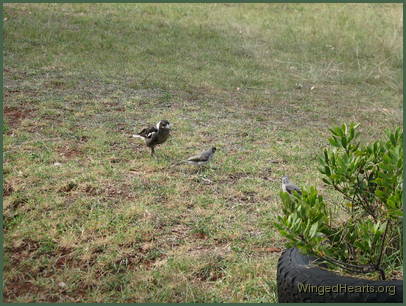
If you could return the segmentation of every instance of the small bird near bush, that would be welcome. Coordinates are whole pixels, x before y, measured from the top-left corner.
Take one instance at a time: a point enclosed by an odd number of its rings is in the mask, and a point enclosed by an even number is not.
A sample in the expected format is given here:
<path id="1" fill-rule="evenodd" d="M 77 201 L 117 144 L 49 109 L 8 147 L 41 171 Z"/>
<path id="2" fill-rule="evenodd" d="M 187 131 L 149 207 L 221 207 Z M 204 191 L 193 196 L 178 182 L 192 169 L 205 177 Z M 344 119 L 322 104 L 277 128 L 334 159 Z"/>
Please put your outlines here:
<path id="1" fill-rule="evenodd" d="M 282 188 L 283 192 L 289 192 L 287 193 L 292 194 L 293 191 L 295 191 L 299 194 L 301 194 L 301 191 L 299 187 L 292 183 L 290 183 L 289 178 L 287 176 L 283 176 L 282 179 Z"/>

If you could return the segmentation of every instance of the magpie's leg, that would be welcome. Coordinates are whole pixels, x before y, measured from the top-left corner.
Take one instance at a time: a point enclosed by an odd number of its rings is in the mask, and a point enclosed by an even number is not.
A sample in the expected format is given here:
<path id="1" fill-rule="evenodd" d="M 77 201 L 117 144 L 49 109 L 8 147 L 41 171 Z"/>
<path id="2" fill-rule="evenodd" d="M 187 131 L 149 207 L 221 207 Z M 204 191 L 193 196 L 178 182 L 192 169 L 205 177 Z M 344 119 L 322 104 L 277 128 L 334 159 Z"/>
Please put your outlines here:
<path id="1" fill-rule="evenodd" d="M 155 151 L 154 147 L 151 147 L 151 156 L 154 157 Z"/>

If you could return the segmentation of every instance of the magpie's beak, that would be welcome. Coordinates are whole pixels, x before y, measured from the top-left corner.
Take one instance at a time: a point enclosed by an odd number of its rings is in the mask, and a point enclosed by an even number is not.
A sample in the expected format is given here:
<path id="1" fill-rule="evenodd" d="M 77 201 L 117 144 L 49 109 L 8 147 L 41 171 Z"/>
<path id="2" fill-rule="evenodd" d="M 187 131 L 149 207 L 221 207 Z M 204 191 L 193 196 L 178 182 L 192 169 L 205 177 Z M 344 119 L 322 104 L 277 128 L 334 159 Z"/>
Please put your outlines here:
<path id="1" fill-rule="evenodd" d="M 165 127 L 168 129 L 171 129 L 171 124 L 169 124 Z"/>

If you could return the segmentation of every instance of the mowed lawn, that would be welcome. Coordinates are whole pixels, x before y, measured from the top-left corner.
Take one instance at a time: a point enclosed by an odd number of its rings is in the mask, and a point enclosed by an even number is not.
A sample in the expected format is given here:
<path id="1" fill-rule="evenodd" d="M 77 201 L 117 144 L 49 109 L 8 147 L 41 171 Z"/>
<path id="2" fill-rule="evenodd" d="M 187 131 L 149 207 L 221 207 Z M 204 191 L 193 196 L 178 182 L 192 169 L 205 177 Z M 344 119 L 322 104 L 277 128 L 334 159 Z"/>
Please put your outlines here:
<path id="1" fill-rule="evenodd" d="M 327 145 L 328 127 L 358 121 L 364 142 L 383 137 L 385 129 L 402 126 L 403 109 L 402 4 L 18 4 L 4 4 L 4 134 L 4 201 L 4 301 L 9 302 L 276 302 L 276 266 L 285 242 L 271 225 L 280 211 L 280 177 L 287 174 L 299 187 L 315 185 L 331 203 L 332 210 L 342 199 L 323 184 L 317 169 L 319 155 Z M 171 139 L 156 149 L 157 157 L 153 159 L 140 139 L 130 139 L 130 135 L 162 119 L 169 120 L 173 126 Z M 191 166 L 176 163 L 212 146 L 218 149 L 212 163 L 200 172 Z"/>

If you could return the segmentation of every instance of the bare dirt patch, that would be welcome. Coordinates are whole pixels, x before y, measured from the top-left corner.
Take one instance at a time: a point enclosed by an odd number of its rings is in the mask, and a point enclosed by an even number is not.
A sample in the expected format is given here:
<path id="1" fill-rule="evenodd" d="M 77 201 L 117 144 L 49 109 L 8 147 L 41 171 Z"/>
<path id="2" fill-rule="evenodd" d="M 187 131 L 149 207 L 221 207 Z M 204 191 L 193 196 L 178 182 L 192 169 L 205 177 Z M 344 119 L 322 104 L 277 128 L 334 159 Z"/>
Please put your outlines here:
<path id="1" fill-rule="evenodd" d="M 251 203 L 255 203 L 258 201 L 257 197 L 257 193 L 253 191 L 244 191 L 244 192 L 237 194 L 231 197 L 228 197 L 228 201 L 232 202 L 233 203 L 246 204 Z"/>
<path id="2" fill-rule="evenodd" d="M 71 248 L 61 247 L 56 250 L 54 255 L 59 257 L 58 258 L 55 263 L 55 267 L 59 269 L 66 268 L 64 267 L 71 266 L 79 266 L 78 261 L 74 259 L 72 255 L 73 249 Z"/>
<path id="3" fill-rule="evenodd" d="M 105 105 L 108 109 L 109 111 L 124 112 L 126 111 L 126 108 L 124 106 L 117 102 L 108 102 L 110 103 L 105 103 Z"/>
<path id="4" fill-rule="evenodd" d="M 60 188 L 59 189 L 58 191 L 62 193 L 67 193 L 71 192 L 71 191 L 76 189 L 78 187 L 77 183 L 73 182 L 70 182 Z"/>
<path id="5" fill-rule="evenodd" d="M 24 196 L 19 196 L 13 200 L 9 205 L 4 205 L 4 209 L 10 211 L 10 210 L 14 211 L 18 209 L 20 207 L 28 203 L 29 199 L 28 197 Z"/>
<path id="6" fill-rule="evenodd" d="M 124 272 L 128 270 L 137 270 L 141 266 L 145 267 L 145 268 L 149 269 L 153 267 L 157 261 L 163 261 L 167 256 L 163 253 L 151 243 L 144 243 L 144 244 L 131 252 L 122 256 L 114 262 L 114 268 L 116 272 Z"/>
<path id="7" fill-rule="evenodd" d="M 21 243 L 18 244 L 11 247 L 5 247 L 5 253 L 9 254 L 10 256 L 10 261 L 13 266 L 18 264 L 25 259 L 31 256 L 31 254 L 37 250 L 40 246 L 39 242 L 29 239 L 23 239 Z"/>
<path id="8" fill-rule="evenodd" d="M 123 184 L 119 186 L 110 185 L 105 188 L 105 194 L 109 197 L 114 197 L 125 198 L 129 199 L 133 198 L 131 191 L 132 186 L 128 184 Z"/>
<path id="9" fill-rule="evenodd" d="M 3 190 L 3 196 L 8 196 L 12 194 L 13 191 L 14 193 L 14 188 L 12 184 L 7 181 L 4 181 Z"/>
<path id="10" fill-rule="evenodd" d="M 278 247 L 267 247 L 263 248 L 254 248 L 253 251 L 261 253 L 278 253 L 282 252 L 282 249 Z"/>
<path id="11" fill-rule="evenodd" d="M 44 291 L 44 288 L 41 287 L 37 285 L 35 285 L 29 281 L 17 279 L 11 279 L 13 280 L 6 281 L 6 283 L 4 289 L 4 298 L 5 302 L 10 302 L 14 301 L 16 297 L 19 297 L 24 295 L 28 293 L 35 295 L 39 293 L 40 291 Z"/>
<path id="12" fill-rule="evenodd" d="M 68 145 L 64 145 L 56 148 L 56 150 L 59 154 L 67 159 L 71 159 L 82 156 L 83 154 L 83 152 L 79 149 L 75 147 L 72 147 Z"/>
<path id="13" fill-rule="evenodd" d="M 31 116 L 32 114 L 32 110 L 10 106 L 5 106 L 4 109 L 4 117 L 8 125 L 12 126 L 10 127 L 15 127 L 19 126 L 20 122 L 26 118 Z"/>
<path id="14" fill-rule="evenodd" d="M 239 172 L 237 173 L 233 173 L 228 175 L 226 179 L 221 182 L 235 183 L 241 179 L 241 178 L 245 178 L 249 176 L 247 173 Z"/>
<path id="15" fill-rule="evenodd" d="M 33 284 L 32 280 L 26 280 L 22 274 L 11 279 L 5 279 L 4 295 L 5 301 L 11 301 L 18 297 L 23 296 L 27 294 L 39 296 L 39 294 L 43 295 L 44 301 L 51 302 L 55 302 L 62 299 L 63 296 L 58 298 L 56 292 L 50 292 L 49 289 Z M 68 266 L 71 267 L 79 267 L 82 261 L 75 260 L 72 254 L 73 249 L 61 247 L 51 252 L 47 255 L 57 258 L 55 264 L 51 270 L 44 266 L 28 271 L 32 275 L 41 275 L 44 277 L 52 277 L 57 270 L 63 269 Z M 24 239 L 21 243 L 6 249 L 6 253 L 11 254 L 11 265 L 20 265 L 25 259 L 38 257 L 38 253 L 34 253 L 40 248 L 40 243 L 30 239 Z"/>

